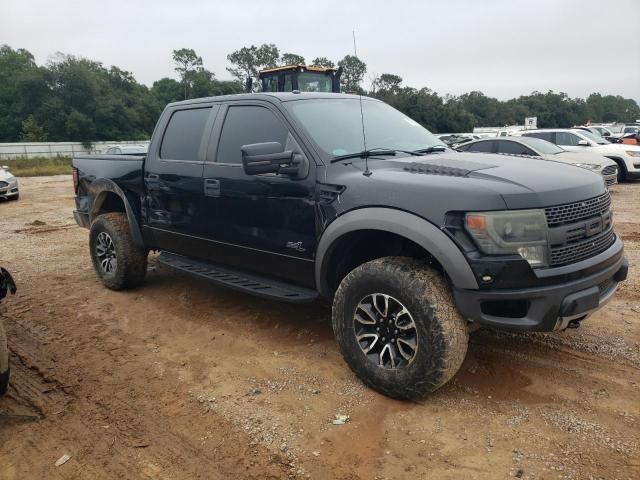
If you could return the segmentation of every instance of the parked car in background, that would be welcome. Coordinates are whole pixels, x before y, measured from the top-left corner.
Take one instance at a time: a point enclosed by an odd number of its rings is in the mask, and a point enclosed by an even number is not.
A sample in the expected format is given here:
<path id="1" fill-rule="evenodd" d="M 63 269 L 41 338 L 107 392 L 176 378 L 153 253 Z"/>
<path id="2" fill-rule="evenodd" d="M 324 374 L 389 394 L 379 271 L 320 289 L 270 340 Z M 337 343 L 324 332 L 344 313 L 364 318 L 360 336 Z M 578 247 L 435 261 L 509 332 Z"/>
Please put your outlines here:
<path id="1" fill-rule="evenodd" d="M 588 152 L 570 152 L 550 142 L 538 138 L 521 136 L 523 137 L 502 137 L 476 140 L 457 147 L 458 151 L 474 152 L 495 153 L 529 157 L 566 163 L 593 171 L 602 175 L 607 185 L 617 184 L 617 163 L 603 156 Z"/>
<path id="2" fill-rule="evenodd" d="M 640 179 L 640 146 L 634 145 L 627 145 L 608 142 L 590 132 L 578 129 L 547 129 L 543 130 L 528 130 L 514 133 L 515 136 L 526 136 L 540 138 L 551 142 L 569 151 L 574 151 L 589 152 L 601 155 L 614 160 L 618 166 L 618 182 L 631 179 Z"/>
<path id="3" fill-rule="evenodd" d="M 458 145 L 477 139 L 481 138 L 480 136 L 472 133 L 451 133 L 447 134 L 439 134 L 435 136 L 448 146 L 452 147 L 453 146 Z"/>
<path id="4" fill-rule="evenodd" d="M 9 171 L 9 166 L 2 166 L 0 169 L 0 197 L 9 200 L 19 200 L 19 188 L 17 179 Z"/>
<path id="5" fill-rule="evenodd" d="M 574 128 L 591 132 L 595 135 L 601 137 L 611 143 L 615 143 L 616 139 L 611 132 L 607 130 L 602 127 L 582 126 L 578 126 Z"/>
<path id="6" fill-rule="evenodd" d="M 142 145 L 124 144 L 126 145 L 116 145 L 109 148 L 103 154 L 110 155 L 119 155 L 123 154 L 136 155 L 146 154 L 149 147 Z"/>
<path id="7" fill-rule="evenodd" d="M 10 369 L 9 366 L 9 354 L 5 330 L 1 321 L 0 322 L 0 396 L 7 392 L 6 391 L 8 386 Z M 0 300 L 2 300 L 9 292 L 13 294 L 16 292 L 16 288 L 15 283 L 8 271 L 3 268 L 0 268 Z"/>

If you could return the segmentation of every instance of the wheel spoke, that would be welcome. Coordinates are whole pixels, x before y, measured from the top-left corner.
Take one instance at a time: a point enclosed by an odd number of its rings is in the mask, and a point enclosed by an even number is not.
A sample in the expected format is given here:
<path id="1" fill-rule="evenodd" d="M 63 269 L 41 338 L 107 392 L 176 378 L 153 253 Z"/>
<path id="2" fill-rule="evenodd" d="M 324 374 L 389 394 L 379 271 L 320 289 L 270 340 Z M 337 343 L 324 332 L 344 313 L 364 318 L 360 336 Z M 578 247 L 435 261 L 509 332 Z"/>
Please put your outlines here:
<path id="1" fill-rule="evenodd" d="M 385 318 L 388 316 L 389 308 L 389 297 L 388 295 L 380 294 L 376 294 L 372 295 L 373 302 L 372 302 L 374 307 L 381 316 Z M 379 298 L 382 297 L 384 301 L 383 300 L 384 306 L 384 310 L 380 310 L 379 303 Z"/>
<path id="2" fill-rule="evenodd" d="M 384 356 L 385 358 L 385 353 L 388 354 L 389 360 L 390 358 L 391 368 L 395 368 L 395 356 L 394 349 L 391 344 L 387 343 L 388 344 L 385 344 L 381 351 L 379 355 L 379 364 L 381 367 L 385 367 L 385 363 Z"/>
<path id="3" fill-rule="evenodd" d="M 355 320 L 363 324 L 376 324 L 377 320 L 375 314 L 371 311 L 371 307 L 368 305 L 359 304 L 356 310 Z M 368 318 L 365 318 L 358 314 L 358 311 L 362 311 L 366 314 Z"/>
<path id="4" fill-rule="evenodd" d="M 400 354 L 405 360 L 410 361 L 414 354 L 416 350 L 416 346 L 415 342 L 413 342 L 400 338 L 399 338 L 396 343 L 398 350 Z"/>
<path id="5" fill-rule="evenodd" d="M 357 336 L 357 341 L 360 342 L 363 340 L 368 339 L 374 339 L 368 345 L 366 348 L 363 348 L 364 353 L 369 353 L 376 345 L 379 339 L 379 335 L 375 333 L 367 333 Z"/>

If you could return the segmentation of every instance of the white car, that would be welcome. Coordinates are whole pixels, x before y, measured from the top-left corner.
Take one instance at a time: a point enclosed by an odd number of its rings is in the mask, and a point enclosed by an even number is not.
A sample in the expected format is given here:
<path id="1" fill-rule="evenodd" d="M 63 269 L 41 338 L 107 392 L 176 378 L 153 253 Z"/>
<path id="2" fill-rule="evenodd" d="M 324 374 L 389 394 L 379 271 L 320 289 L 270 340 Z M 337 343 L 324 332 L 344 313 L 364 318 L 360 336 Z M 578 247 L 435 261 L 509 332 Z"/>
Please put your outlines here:
<path id="1" fill-rule="evenodd" d="M 4 198 L 8 200 L 18 200 L 19 196 L 19 191 L 18 182 L 16 178 L 8 170 L 9 166 L 2 166 L 0 169 L 0 199 Z"/>
<path id="2" fill-rule="evenodd" d="M 618 164 L 618 181 L 633 179 L 640 179 L 640 146 L 614 143 L 610 143 L 588 131 L 577 129 L 546 129 L 542 130 L 527 130 L 513 133 L 514 136 L 527 136 L 541 138 L 556 144 L 569 151 L 579 151 L 595 153 L 609 158 Z"/>
<path id="3" fill-rule="evenodd" d="M 108 148 L 104 153 L 108 155 L 137 155 L 146 155 L 148 147 L 144 145 L 130 144 L 126 144 L 122 145 L 115 145 Z"/>
<path id="4" fill-rule="evenodd" d="M 459 151 L 494 153 L 513 155 L 520 157 L 527 157 L 566 163 L 592 171 L 601 175 L 608 186 L 616 184 L 618 169 L 614 161 L 603 156 L 588 152 L 570 152 L 552 143 L 539 138 L 523 136 L 510 136 L 471 141 L 455 148 Z"/>

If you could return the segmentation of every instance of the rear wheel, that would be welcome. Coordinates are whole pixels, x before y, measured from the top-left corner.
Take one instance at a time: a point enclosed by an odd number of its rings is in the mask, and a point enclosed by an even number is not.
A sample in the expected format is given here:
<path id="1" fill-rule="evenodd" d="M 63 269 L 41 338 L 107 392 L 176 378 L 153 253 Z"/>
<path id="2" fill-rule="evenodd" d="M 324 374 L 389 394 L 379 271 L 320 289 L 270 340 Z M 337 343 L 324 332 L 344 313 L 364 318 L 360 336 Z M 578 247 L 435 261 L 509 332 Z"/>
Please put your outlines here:
<path id="1" fill-rule="evenodd" d="M 135 287 L 142 283 L 146 274 L 148 251 L 136 245 L 131 236 L 126 214 L 119 212 L 101 214 L 92 223 L 90 231 L 90 252 L 95 271 L 104 285 L 110 289 L 117 290 Z"/>
<path id="2" fill-rule="evenodd" d="M 457 312 L 450 289 L 440 274 L 419 261 L 402 257 L 386 257 L 363 264 L 348 274 L 340 284 L 333 303 L 333 327 L 344 358 L 354 372 L 370 387 L 390 397 L 405 399 L 416 399 L 436 390 L 450 380 L 460 368 L 467 350 L 468 333 L 465 319 Z"/>

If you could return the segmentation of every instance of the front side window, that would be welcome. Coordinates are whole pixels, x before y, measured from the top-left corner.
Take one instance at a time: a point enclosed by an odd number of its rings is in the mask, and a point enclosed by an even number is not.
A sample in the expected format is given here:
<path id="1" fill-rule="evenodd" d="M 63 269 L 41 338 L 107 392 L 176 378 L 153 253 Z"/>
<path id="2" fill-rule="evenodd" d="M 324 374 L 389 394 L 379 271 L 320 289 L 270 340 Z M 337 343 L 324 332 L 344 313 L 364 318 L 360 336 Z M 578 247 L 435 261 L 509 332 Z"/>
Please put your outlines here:
<path id="1" fill-rule="evenodd" d="M 323 152 L 329 155 L 334 156 L 357 153 L 363 150 L 363 117 L 367 149 L 381 148 L 385 149 L 416 150 L 444 144 L 418 123 L 385 103 L 376 100 L 362 99 L 362 113 L 358 98 L 342 98 L 337 96 L 337 99 L 314 99 L 286 102 L 286 106 L 299 121 Z"/>
<path id="2" fill-rule="evenodd" d="M 577 146 L 580 139 L 577 135 L 567 132 L 556 132 L 556 144 L 564 146 Z"/>
<path id="3" fill-rule="evenodd" d="M 584 131 L 580 132 L 580 134 L 585 137 L 591 142 L 597 144 L 607 144 L 610 143 L 601 137 L 589 131 Z M 579 140 L 582 139 L 581 137 Z"/>
<path id="4" fill-rule="evenodd" d="M 285 148 L 288 134 L 288 130 L 272 111 L 267 108 L 258 106 L 243 106 L 229 106 L 222 130 L 218 147 L 216 161 L 220 163 L 242 164 L 242 158 L 241 147 L 244 145 L 267 142 L 278 142 Z"/>
<path id="5" fill-rule="evenodd" d="M 164 159 L 179 160 L 187 160 L 194 161 L 198 160 L 198 155 L 206 123 L 209 117 L 211 111 L 211 107 L 206 108 L 192 109 L 175 111 L 172 115 L 165 131 L 162 142 L 160 152 L 160 157 Z"/>

